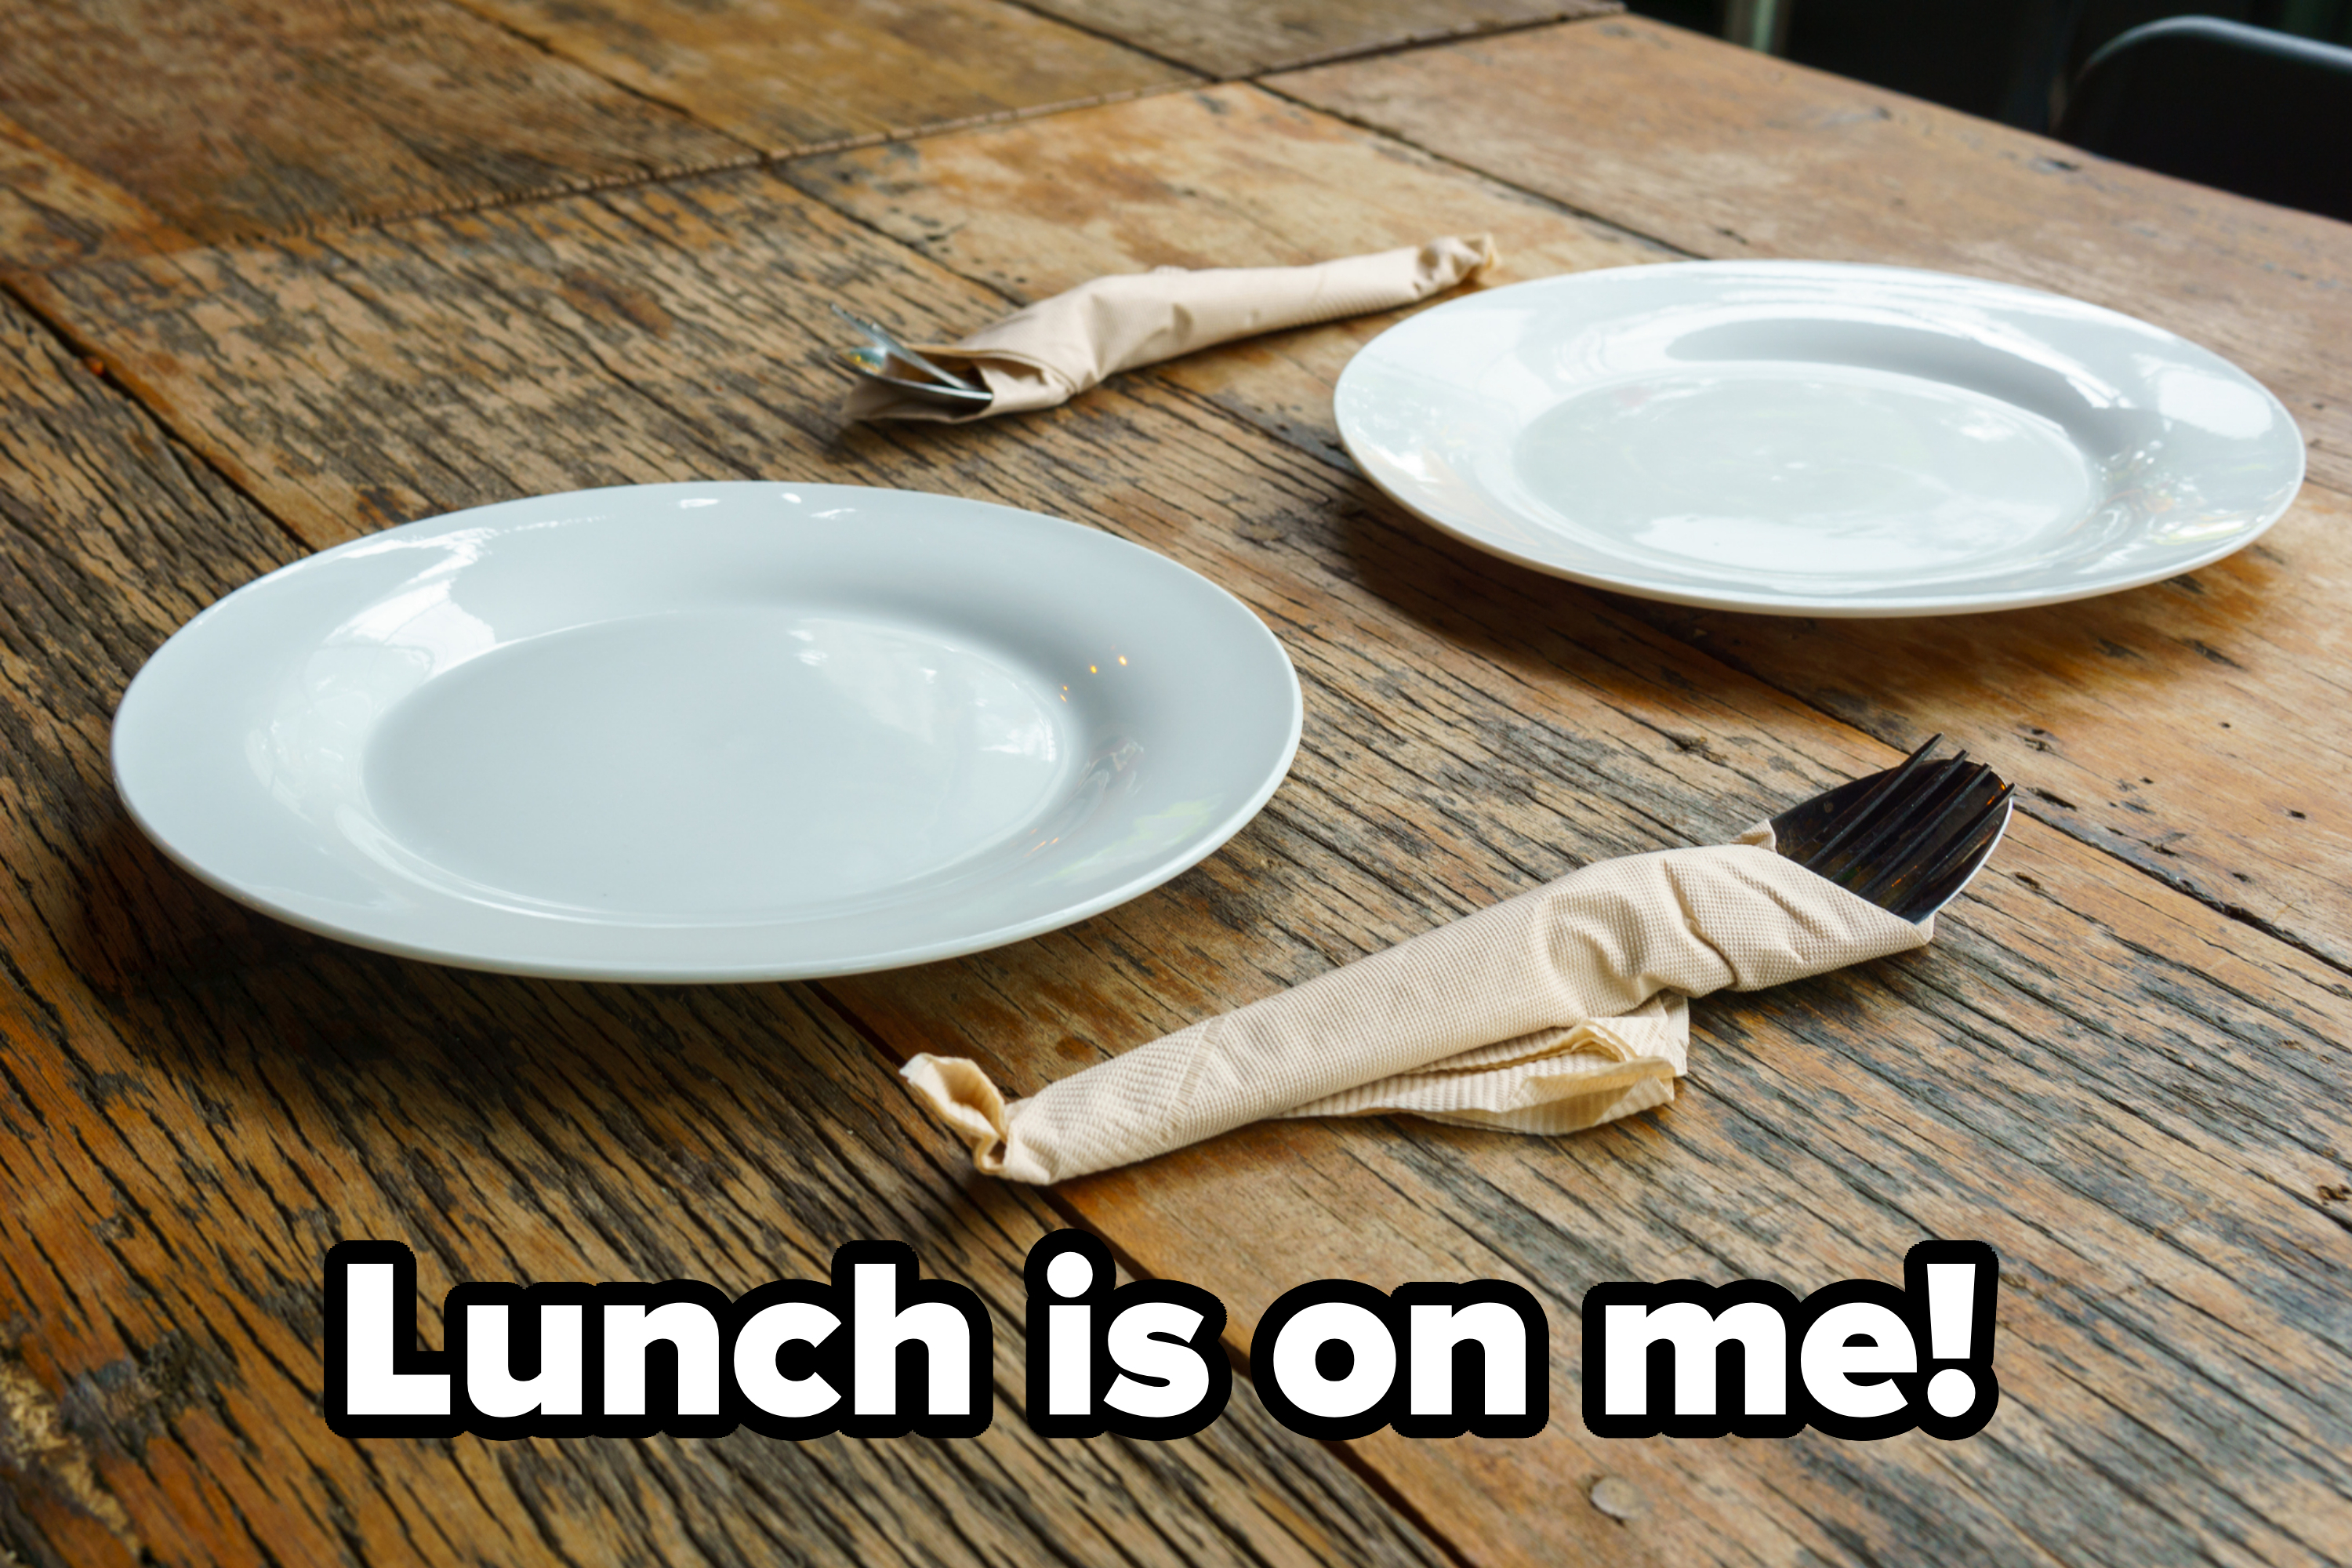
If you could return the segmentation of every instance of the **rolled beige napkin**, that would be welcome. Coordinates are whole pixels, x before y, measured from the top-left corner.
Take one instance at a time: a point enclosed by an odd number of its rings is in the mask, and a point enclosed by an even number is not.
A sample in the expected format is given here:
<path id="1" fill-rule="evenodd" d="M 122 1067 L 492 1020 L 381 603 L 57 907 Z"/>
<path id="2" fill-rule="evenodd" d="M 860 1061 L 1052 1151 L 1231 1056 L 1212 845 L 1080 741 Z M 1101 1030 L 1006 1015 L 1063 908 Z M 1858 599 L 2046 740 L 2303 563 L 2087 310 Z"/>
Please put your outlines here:
<path id="1" fill-rule="evenodd" d="M 1481 234 L 1300 267 L 1189 270 L 1174 268 L 1097 279 L 1031 306 L 955 343 L 912 345 L 952 370 L 976 372 L 993 395 L 985 408 L 966 413 L 902 395 L 883 384 L 861 380 L 845 405 L 854 418 L 900 418 L 957 422 L 1055 406 L 1115 374 L 1242 337 L 1401 307 L 1448 289 L 1498 259 L 1490 237 Z"/>
<path id="2" fill-rule="evenodd" d="M 1044 1184 L 1144 1159 L 1265 1118 L 1408 1112 L 1458 1124 L 1551 1135 L 1591 1126 L 1668 1101 L 1686 1065 L 1687 999 L 1722 989 L 1754 990 L 1927 944 L 1934 921 L 1914 925 L 1773 853 L 1768 826 L 1732 845 L 1670 850 L 1603 861 L 1282 993 L 1162 1037 L 1008 1104 L 974 1062 L 919 1054 L 901 1069 L 918 1097 L 970 1143 L 980 1171 Z"/>

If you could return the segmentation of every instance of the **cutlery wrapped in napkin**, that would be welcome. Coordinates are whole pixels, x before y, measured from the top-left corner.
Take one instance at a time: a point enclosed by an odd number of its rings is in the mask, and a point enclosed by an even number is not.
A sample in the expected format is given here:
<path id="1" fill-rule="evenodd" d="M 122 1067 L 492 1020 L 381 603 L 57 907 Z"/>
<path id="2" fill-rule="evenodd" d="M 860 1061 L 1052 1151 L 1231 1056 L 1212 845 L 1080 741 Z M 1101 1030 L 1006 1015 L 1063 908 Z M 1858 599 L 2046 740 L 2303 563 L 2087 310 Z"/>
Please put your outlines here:
<path id="1" fill-rule="evenodd" d="M 1044 1184 L 1144 1159 L 1265 1118 L 1409 1112 L 1446 1122 L 1544 1135 L 1576 1131 L 1669 1101 L 1685 1066 L 1689 999 L 1725 988 L 1751 991 L 1927 944 L 1934 919 L 1915 925 L 1773 852 L 1770 826 L 1760 826 L 1732 845 L 1670 850 L 1603 861 L 1282 993 L 1162 1037 L 1009 1104 L 972 1061 L 918 1055 L 901 1069 L 916 1094 L 971 1146 L 978 1169 L 1007 1179 Z"/>
<path id="2" fill-rule="evenodd" d="M 1243 337 L 1401 307 L 1448 289 L 1496 261 L 1492 241 L 1485 236 L 1456 237 L 1308 266 L 1190 270 L 1174 268 L 1097 279 L 1034 304 L 953 344 L 914 344 L 920 353 L 982 381 L 992 396 L 985 405 L 971 409 L 944 406 L 870 380 L 859 383 L 845 404 L 851 417 L 962 421 L 1055 406 L 1115 374 Z"/>

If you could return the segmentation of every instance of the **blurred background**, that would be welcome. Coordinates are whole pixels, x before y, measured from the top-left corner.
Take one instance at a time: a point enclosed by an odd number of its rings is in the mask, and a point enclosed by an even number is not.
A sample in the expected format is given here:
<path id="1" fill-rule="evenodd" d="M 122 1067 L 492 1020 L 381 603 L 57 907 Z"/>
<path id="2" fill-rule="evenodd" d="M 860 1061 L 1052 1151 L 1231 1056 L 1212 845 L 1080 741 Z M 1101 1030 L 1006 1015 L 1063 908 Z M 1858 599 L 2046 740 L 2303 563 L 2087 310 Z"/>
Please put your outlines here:
<path id="1" fill-rule="evenodd" d="M 2030 130 L 2046 132 L 2057 123 L 2068 89 L 2091 55 L 2109 40 L 2142 24 L 2184 15 L 2217 16 L 2303 37 L 2352 46 L 2352 0 L 2208 0 L 2196 4 L 2166 4 L 2159 0 L 1628 0 L 1633 12 L 1725 37 L 1799 61 Z"/>

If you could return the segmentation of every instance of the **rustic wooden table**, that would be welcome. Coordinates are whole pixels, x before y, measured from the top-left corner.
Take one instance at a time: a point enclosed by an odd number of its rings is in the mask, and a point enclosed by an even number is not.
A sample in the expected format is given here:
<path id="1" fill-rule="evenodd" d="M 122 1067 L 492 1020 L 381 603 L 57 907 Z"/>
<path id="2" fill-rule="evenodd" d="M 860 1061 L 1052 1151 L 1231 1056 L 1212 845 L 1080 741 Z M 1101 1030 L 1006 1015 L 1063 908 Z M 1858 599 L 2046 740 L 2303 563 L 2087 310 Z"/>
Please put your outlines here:
<path id="1" fill-rule="evenodd" d="M 1566 0 L 9 0 L 0 58 L 0 1541 L 26 1563 L 410 1562 L 2314 1563 L 2352 1558 L 2352 816 L 2345 798 L 2352 615 L 2352 229 L 2095 161 L 2060 145 Z M 259 573 L 385 524 L 531 492 L 663 479 L 788 477 L 930 489 L 1078 518 L 1181 560 L 1243 596 L 1282 637 L 1307 689 L 1306 738 L 1289 783 L 1225 850 L 1150 897 L 1053 936 L 934 967 L 814 985 L 661 987 L 534 983 L 398 962 L 299 934 L 200 889 L 141 838 L 108 784 L 107 721 L 131 673 L 185 616 Z M 1811 622 L 1681 611 L 1543 579 L 1433 535 L 1371 490 L 1337 449 L 1329 384 L 1381 319 L 1286 334 L 1122 377 L 1059 411 L 961 429 L 843 427 L 825 300 L 943 336 L 1096 274 L 1155 265 L 1292 262 L 1484 229 L 1517 279 L 1673 257 L 1811 256 L 1937 267 L 2069 291 L 2200 338 L 2274 387 L 2308 434 L 2312 483 L 2262 543 L 2192 577 L 2061 608 L 1925 622 Z M 1608 855 L 1722 837 L 1780 804 L 1888 761 L 1938 728 L 2021 782 L 2022 809 L 2000 857 L 1922 952 L 1700 1009 L 1693 1073 L 1674 1106 L 1564 1141 L 1484 1135 L 1408 1121 L 1270 1125 L 1042 1194 L 980 1181 L 891 1075 L 918 1048 L 972 1054 L 1020 1090 Z M 415 1247 L 428 1340 L 457 1280 L 812 1278 L 850 1237 L 898 1237 L 997 1311 L 999 1419 L 971 1441 L 342 1441 L 319 1418 L 321 1254 L 359 1235 Z M 1239 1350 L 1273 1294 L 1303 1279 L 1515 1279 L 1537 1292 L 1555 1326 L 1554 1421 L 1537 1440 L 1314 1444 L 1275 1425 L 1248 1393 L 1191 1440 L 1045 1442 L 1022 1422 L 1021 1257 L 1043 1231 L 1074 1223 L 1106 1237 L 1126 1267 L 1215 1291 Z M 1998 1416 L 1973 1440 L 1603 1441 L 1579 1420 L 1578 1300 L 1601 1279 L 1891 1277 L 1914 1240 L 1979 1237 L 2001 1254 Z"/>

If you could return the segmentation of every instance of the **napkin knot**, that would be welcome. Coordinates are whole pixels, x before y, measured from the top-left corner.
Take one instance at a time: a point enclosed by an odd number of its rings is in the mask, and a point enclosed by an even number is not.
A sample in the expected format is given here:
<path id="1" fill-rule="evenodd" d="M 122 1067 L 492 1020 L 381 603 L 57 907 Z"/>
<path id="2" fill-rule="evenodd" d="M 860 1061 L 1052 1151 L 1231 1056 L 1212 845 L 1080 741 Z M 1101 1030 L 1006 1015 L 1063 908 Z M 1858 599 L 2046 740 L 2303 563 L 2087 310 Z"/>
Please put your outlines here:
<path id="1" fill-rule="evenodd" d="M 901 1075 L 920 1100 L 945 1124 L 968 1142 L 977 1170 L 988 1174 L 1003 1174 L 1010 1126 L 1007 1105 L 1002 1095 L 977 1064 L 968 1059 L 917 1054 L 901 1068 Z M 1015 1174 L 1015 1180 L 1035 1180 Z"/>

